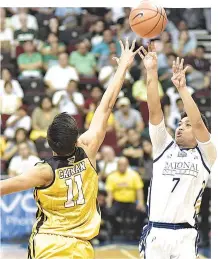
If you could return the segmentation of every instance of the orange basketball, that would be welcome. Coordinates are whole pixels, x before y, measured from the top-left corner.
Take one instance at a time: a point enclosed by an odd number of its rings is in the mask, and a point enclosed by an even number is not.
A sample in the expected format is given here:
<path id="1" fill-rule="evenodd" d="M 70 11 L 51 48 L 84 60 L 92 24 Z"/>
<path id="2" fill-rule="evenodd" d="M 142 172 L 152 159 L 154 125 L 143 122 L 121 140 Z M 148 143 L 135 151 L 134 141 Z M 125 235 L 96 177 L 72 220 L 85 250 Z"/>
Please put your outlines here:
<path id="1" fill-rule="evenodd" d="M 137 7 L 132 9 L 129 18 L 129 22 L 132 30 L 141 37 L 144 38 L 152 38 L 157 36 L 164 31 L 165 28 L 168 20 L 164 8 L 156 5 L 153 3 L 149 1 L 142 1 Z"/>

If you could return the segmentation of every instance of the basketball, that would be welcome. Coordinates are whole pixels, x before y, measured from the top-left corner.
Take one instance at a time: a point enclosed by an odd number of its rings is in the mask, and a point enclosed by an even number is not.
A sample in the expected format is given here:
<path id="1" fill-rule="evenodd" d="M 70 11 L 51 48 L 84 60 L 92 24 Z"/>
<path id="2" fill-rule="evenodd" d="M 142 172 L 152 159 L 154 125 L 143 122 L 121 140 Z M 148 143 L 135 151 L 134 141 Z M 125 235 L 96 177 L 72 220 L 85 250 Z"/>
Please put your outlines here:
<path id="1" fill-rule="evenodd" d="M 152 38 L 157 36 L 164 31 L 165 28 L 168 20 L 167 21 L 167 16 L 165 11 L 163 7 L 155 5 L 155 4 L 149 1 L 142 1 L 137 7 L 132 9 L 129 17 L 129 21 L 131 29 L 138 35 L 143 38 Z"/>

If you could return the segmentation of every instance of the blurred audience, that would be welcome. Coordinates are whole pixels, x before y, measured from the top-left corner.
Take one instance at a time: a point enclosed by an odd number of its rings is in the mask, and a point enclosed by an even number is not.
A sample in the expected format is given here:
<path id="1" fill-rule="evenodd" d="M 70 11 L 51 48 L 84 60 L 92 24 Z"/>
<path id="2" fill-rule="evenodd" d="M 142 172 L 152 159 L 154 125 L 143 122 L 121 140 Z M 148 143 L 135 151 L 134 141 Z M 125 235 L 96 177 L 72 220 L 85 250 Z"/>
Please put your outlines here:
<path id="1" fill-rule="evenodd" d="M 51 98 L 47 96 L 45 96 L 41 101 L 40 106 L 35 108 L 33 111 L 32 116 L 32 130 L 30 135 L 30 139 L 34 141 L 39 138 L 46 138 L 47 134 L 47 130 L 49 126 L 52 122 L 54 118 L 59 112 L 59 110 L 58 109 L 53 107 Z"/>
<path id="2" fill-rule="evenodd" d="M 31 118 L 27 113 L 26 107 L 22 106 L 20 107 L 19 107 L 15 113 L 10 116 L 6 122 L 6 128 L 4 132 L 4 135 L 9 139 L 10 139 L 14 138 L 16 130 L 19 128 L 23 128 L 28 132 L 30 131 L 31 127 Z"/>
<path id="3" fill-rule="evenodd" d="M 76 72 L 75 68 L 71 67 L 68 62 L 68 54 L 66 53 L 60 53 L 59 56 L 58 60 L 59 64 L 51 67 L 47 71 L 44 78 L 45 82 L 48 87 L 49 92 L 53 92 L 52 93 L 58 90 L 62 90 L 66 88 L 70 80 L 73 80 L 77 82 L 79 81 L 78 73 Z"/>
<path id="4" fill-rule="evenodd" d="M 17 60 L 18 66 L 20 73 L 20 78 L 31 77 L 37 77 L 41 78 L 42 76 L 42 65 L 43 65 L 42 61 L 42 57 L 40 53 L 36 51 L 35 52 L 35 47 L 32 41 L 25 41 L 25 43 L 23 45 L 24 51 L 25 52 L 19 55 Z"/>
<path id="5" fill-rule="evenodd" d="M 40 160 L 37 156 L 31 155 L 31 152 L 29 146 L 27 142 L 22 142 L 18 144 L 18 155 L 13 157 L 11 161 L 10 161 L 8 173 L 9 177 L 17 176 L 17 175 L 28 172 L 36 163 L 40 161 Z"/>
<path id="6" fill-rule="evenodd" d="M 84 99 L 83 95 L 79 92 L 78 91 L 77 86 L 77 82 L 73 80 L 70 80 L 66 89 L 67 90 L 62 90 L 58 91 L 53 95 L 53 99 L 52 101 L 54 106 L 56 106 L 59 110 L 60 113 L 64 112 L 68 112 L 71 115 L 77 115 L 81 112 L 83 111 Z"/>
<path id="7" fill-rule="evenodd" d="M 37 156 L 37 151 L 34 142 L 29 139 L 27 131 L 23 128 L 18 128 L 15 133 L 15 137 L 12 139 L 7 141 L 3 157 L 2 156 L 3 160 L 10 161 L 13 156 L 18 155 L 18 144 L 24 142 L 28 143 L 30 150 L 31 154 Z"/>
<path id="8" fill-rule="evenodd" d="M 77 71 L 79 75 L 84 77 L 95 76 L 96 72 L 96 62 L 95 57 L 92 53 L 88 51 L 87 45 L 83 42 L 80 42 L 77 47 L 77 51 L 73 51 L 70 56 L 69 59 L 69 64 L 73 66 Z"/>

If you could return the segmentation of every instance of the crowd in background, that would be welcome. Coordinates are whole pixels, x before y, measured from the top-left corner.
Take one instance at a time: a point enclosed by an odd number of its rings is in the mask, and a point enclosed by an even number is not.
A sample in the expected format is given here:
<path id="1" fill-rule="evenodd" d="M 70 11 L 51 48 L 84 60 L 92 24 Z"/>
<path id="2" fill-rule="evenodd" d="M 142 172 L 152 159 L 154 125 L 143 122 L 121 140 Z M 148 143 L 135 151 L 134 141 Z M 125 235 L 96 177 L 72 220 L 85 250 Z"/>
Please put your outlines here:
<path id="1" fill-rule="evenodd" d="M 49 125 L 57 114 L 61 112 L 67 112 L 75 118 L 81 133 L 88 129 L 95 111 L 117 68 L 113 57 L 120 56 L 121 51 L 119 41 L 127 38 L 131 41 L 136 38 L 138 46 L 147 44 L 150 39 L 141 39 L 131 31 L 128 20 L 131 8 L 1 8 L 0 18 L 1 62 L 0 98 L 1 124 L 0 148 L 1 160 L 1 178 L 14 176 L 26 171 L 38 161 L 52 155 L 51 151 L 46 140 L 46 132 Z M 115 107 L 109 118 L 106 137 L 97 157 L 97 170 L 99 174 L 99 195 L 98 199 L 102 213 L 102 227 L 97 242 L 113 239 L 115 234 L 121 234 L 127 238 L 137 239 L 140 234 L 140 230 L 146 219 L 146 202 L 149 184 L 152 174 L 152 145 L 149 137 L 146 80 L 146 72 L 141 63 L 140 57 L 136 56 L 134 63 L 126 75 L 124 84 Z M 210 36 L 210 9 L 166 9 L 169 21 L 165 31 L 158 37 L 154 39 L 158 57 L 158 68 L 159 82 L 158 87 L 168 131 L 173 136 L 182 112 L 184 108 L 183 103 L 171 81 L 172 71 L 172 65 L 177 56 L 184 57 L 185 63 L 190 65 L 187 76 L 187 83 L 190 92 L 201 107 L 201 111 L 210 119 L 209 113 L 211 88 L 210 73 L 210 59 L 205 58 L 206 47 L 198 43 L 194 30 L 206 30 Z"/>

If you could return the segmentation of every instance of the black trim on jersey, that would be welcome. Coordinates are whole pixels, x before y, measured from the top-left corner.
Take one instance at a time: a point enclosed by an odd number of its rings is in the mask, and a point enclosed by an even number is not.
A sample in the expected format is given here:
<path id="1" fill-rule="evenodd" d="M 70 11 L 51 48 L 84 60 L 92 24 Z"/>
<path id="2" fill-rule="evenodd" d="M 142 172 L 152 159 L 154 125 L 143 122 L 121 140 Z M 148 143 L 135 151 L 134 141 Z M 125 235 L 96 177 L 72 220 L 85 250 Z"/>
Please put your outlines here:
<path id="1" fill-rule="evenodd" d="M 33 246 L 33 255 L 35 259 L 35 240 L 34 242 L 35 235 L 33 238 L 33 244 L 32 242 Z"/>
<path id="2" fill-rule="evenodd" d="M 96 175 L 97 173 L 98 175 L 97 170 L 94 166 L 90 160 L 88 156 L 87 157 L 92 167 L 96 173 Z"/>
<path id="3" fill-rule="evenodd" d="M 181 151 L 185 150 L 189 150 L 194 149 L 198 146 L 194 146 L 196 147 L 188 148 L 180 148 Z"/>
<path id="4" fill-rule="evenodd" d="M 52 181 L 49 185 L 40 187 L 34 187 L 38 190 L 41 190 L 49 188 L 54 182 L 55 180 L 55 173 L 52 169 L 53 177 Z"/>
<path id="5" fill-rule="evenodd" d="M 201 159 L 202 162 L 205 168 L 208 172 L 210 175 L 211 172 L 209 168 L 207 166 L 203 159 L 202 153 L 201 152 L 198 146 L 196 148 L 198 151 L 200 155 Z"/>
<path id="6" fill-rule="evenodd" d="M 149 191 L 149 195 L 148 208 L 148 220 L 150 216 L 151 200 L 151 195 L 152 185 L 153 177 L 152 177 L 150 182 Z"/>
<path id="7" fill-rule="evenodd" d="M 153 164 L 154 163 L 159 160 L 168 149 L 173 145 L 174 141 L 172 141 L 164 150 L 161 154 L 162 155 L 160 155 L 155 159 L 153 160 Z"/>

